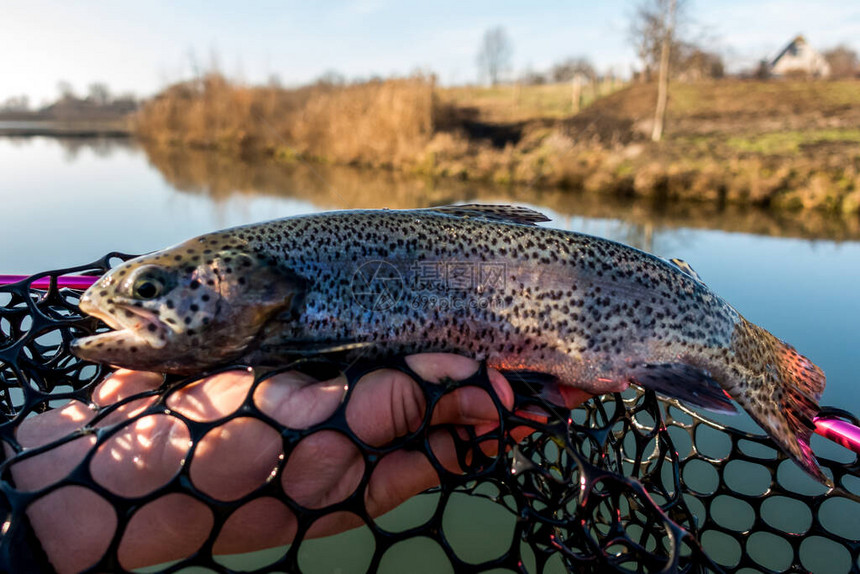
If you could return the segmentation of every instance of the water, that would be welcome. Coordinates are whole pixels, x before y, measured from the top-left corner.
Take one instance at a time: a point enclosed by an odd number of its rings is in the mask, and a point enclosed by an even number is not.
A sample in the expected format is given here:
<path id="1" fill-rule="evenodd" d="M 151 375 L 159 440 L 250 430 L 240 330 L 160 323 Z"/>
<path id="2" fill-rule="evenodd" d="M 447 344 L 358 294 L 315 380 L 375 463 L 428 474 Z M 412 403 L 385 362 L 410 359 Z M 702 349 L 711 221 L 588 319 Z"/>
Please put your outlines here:
<path id="1" fill-rule="evenodd" d="M 388 207 L 405 208 L 460 201 L 511 201 L 531 205 L 551 215 L 555 226 L 600 235 L 642 247 L 667 257 L 679 257 L 689 262 L 711 288 L 756 323 L 796 346 L 826 371 L 829 380 L 822 403 L 860 412 L 860 389 L 856 364 L 860 342 L 860 220 L 831 220 L 818 214 L 770 215 L 758 211 L 700 206 L 654 206 L 646 202 L 623 203 L 549 190 L 531 189 L 503 190 L 454 182 L 421 182 L 391 173 L 293 165 L 240 165 L 211 153 L 148 152 L 123 140 L 57 140 L 45 138 L 0 138 L 0 273 L 27 273 L 85 263 L 113 250 L 136 253 L 154 250 L 214 229 L 290 215 L 340 208 Z"/>

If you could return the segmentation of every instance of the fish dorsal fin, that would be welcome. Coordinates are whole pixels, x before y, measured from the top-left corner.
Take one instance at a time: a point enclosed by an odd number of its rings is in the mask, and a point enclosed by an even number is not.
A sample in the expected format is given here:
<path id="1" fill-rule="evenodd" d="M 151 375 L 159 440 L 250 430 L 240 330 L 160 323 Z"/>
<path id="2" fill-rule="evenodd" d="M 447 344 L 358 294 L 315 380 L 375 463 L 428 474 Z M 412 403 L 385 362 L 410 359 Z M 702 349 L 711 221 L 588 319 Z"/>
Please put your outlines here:
<path id="1" fill-rule="evenodd" d="M 688 275 L 700 282 L 703 282 L 701 278 L 695 270 L 685 261 L 681 259 L 677 258 L 670 258 L 669 262 Z"/>
<path id="2" fill-rule="evenodd" d="M 467 204 L 465 205 L 450 205 L 430 208 L 426 210 L 453 216 L 468 218 L 478 218 L 486 220 L 533 225 L 537 223 L 551 221 L 547 216 L 535 210 L 526 207 L 506 205 Z"/>

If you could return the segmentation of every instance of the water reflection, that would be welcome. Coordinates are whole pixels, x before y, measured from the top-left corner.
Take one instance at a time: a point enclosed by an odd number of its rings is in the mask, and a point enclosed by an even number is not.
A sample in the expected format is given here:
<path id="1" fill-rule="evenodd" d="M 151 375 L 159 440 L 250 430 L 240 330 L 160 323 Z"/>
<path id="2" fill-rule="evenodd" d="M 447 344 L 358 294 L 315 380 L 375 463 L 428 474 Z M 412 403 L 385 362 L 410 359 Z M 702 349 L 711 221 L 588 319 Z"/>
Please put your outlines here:
<path id="1" fill-rule="evenodd" d="M 89 151 L 95 156 L 102 159 L 108 159 L 120 151 L 126 153 L 140 149 L 138 144 L 130 138 L 105 136 L 99 137 L 54 137 L 3 135 L 3 143 L 14 148 L 24 148 L 40 145 L 47 141 L 63 150 L 63 160 L 67 163 L 72 163 L 78 160 L 82 152 Z"/>
<path id="2" fill-rule="evenodd" d="M 118 151 L 128 152 L 137 148 L 136 144 L 132 140 L 125 138 L 101 137 L 94 138 L 67 138 L 57 139 L 58 144 L 64 149 L 64 160 L 68 162 L 75 162 L 83 150 L 89 151 L 97 157 L 104 159 L 110 158 Z"/>
<path id="3" fill-rule="evenodd" d="M 262 195 L 308 201 L 320 209 L 379 208 L 412 208 L 462 201 L 493 201 L 527 203 L 555 211 L 558 215 L 622 220 L 631 226 L 628 242 L 648 248 L 655 229 L 686 227 L 750 233 L 760 235 L 816 239 L 847 240 L 860 238 L 860 217 L 840 217 L 818 212 L 774 212 L 748 207 L 690 203 L 658 203 L 644 199 L 624 199 L 569 191 L 521 187 L 504 187 L 452 180 L 429 180 L 389 171 L 363 170 L 348 167 L 299 163 L 283 164 L 270 161 L 247 162 L 209 151 L 166 149 L 144 146 L 149 162 L 179 191 L 205 195 L 218 203 L 241 196 Z"/>

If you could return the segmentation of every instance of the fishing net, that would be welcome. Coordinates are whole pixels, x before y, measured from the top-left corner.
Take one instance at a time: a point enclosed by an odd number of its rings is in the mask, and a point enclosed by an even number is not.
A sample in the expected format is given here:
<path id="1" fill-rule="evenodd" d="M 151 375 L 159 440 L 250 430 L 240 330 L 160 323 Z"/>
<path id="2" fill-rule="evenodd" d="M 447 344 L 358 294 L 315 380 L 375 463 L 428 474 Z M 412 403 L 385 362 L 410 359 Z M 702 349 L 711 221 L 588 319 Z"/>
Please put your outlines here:
<path id="1" fill-rule="evenodd" d="M 109 369 L 74 358 L 68 344 L 76 337 L 105 330 L 106 326 L 76 310 L 80 291 L 57 287 L 56 278 L 66 274 L 100 274 L 127 256 L 112 254 L 90 265 L 39 274 L 23 282 L 0 287 L 0 433 L 5 459 L 0 466 L 0 510 L 3 514 L 0 564 L 7 573 L 51 569 L 28 520 L 28 510 L 63 488 L 73 487 L 113 509 L 117 525 L 100 558 L 89 565 L 86 572 L 124 572 L 123 538 L 135 529 L 135 522 L 152 504 L 182 495 L 211 515 L 210 525 L 184 558 L 144 571 L 187 572 L 630 572 L 860 572 L 860 544 L 856 524 L 860 487 L 858 457 L 845 451 L 819 461 L 839 488 L 831 491 L 807 478 L 764 436 L 711 421 L 679 404 L 636 390 L 595 398 L 572 411 L 548 407 L 531 392 L 536 381 L 511 373 L 516 409 L 506 410 L 493 392 L 485 368 L 466 380 L 438 384 L 424 381 L 400 359 L 381 364 L 335 365 L 310 361 L 289 367 L 324 378 L 341 369 L 347 380 L 343 398 L 328 418 L 309 425 L 285 426 L 260 409 L 250 393 L 232 413 L 209 420 L 196 420 L 175 407 L 172 397 L 194 381 L 166 377 L 160 387 L 106 406 L 95 407 L 92 394 Z M 254 488 L 228 500 L 215 496 L 192 468 L 206 434 L 241 420 L 268 426 L 281 440 L 280 454 L 269 475 Z M 127 438 L 149 417 L 170 417 L 186 434 L 189 446 L 175 473 L 151 492 L 124 492 L 93 473 L 93 458 Z M 360 379 L 384 367 L 410 376 L 424 393 L 426 410 L 419 426 L 383 445 L 368 444 L 348 425 L 347 409 Z M 325 504 L 311 504 L 285 486 L 284 475 L 296 471 L 289 463 L 305 442 L 322 433 L 335 434 L 358 453 L 363 466 L 351 488 Z M 366 493 L 375 469 L 396 452 L 425 453 L 441 483 L 383 516 L 372 516 Z M 216 553 L 219 532 L 262 499 L 293 517 L 291 539 L 271 550 L 240 556 Z M 433 410 L 446 395 L 468 385 L 490 392 L 500 417 L 499 427 L 486 433 L 430 424 Z M 15 482 L 15 466 L 70 444 L 84 436 L 93 445 L 61 478 L 28 490 Z M 91 417 L 45 445 L 25 448 L 18 431 L 32 419 L 64 408 L 76 399 L 89 406 Z M 456 464 L 439 460 L 432 440 L 441 430 L 455 446 Z M 332 538 L 316 538 L 313 529 L 327 519 L 356 526 Z M 255 371 L 252 391 L 274 374 Z M 831 410 L 830 415 L 858 424 L 850 413 Z M 33 280 L 51 280 L 46 289 L 32 288 Z"/>

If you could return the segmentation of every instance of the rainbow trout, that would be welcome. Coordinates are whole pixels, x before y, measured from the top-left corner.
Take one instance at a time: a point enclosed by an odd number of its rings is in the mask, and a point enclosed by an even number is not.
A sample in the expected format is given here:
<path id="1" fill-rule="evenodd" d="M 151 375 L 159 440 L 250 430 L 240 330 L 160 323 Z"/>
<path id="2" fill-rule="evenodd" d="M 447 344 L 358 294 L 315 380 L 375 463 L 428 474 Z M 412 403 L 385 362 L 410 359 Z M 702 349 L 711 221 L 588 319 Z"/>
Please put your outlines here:
<path id="1" fill-rule="evenodd" d="M 455 352 L 485 361 L 497 368 L 534 370 L 550 373 L 561 382 L 597 394 L 621 391 L 632 383 L 710 410 L 734 411 L 733 398 L 756 420 L 782 449 L 810 474 L 826 482 L 808 444 L 825 379 L 821 370 L 787 344 L 743 318 L 735 309 L 711 291 L 683 261 L 668 261 L 610 240 L 534 225 L 548 218 L 524 207 L 465 205 L 413 210 L 344 211 L 293 217 L 206 234 L 168 249 L 131 260 L 108 272 L 81 297 L 81 310 L 102 320 L 115 330 L 75 340 L 71 350 L 80 358 L 142 370 L 190 374 L 228 363 L 280 366 L 297 357 L 327 353 L 369 358 L 417 352 Z"/>

